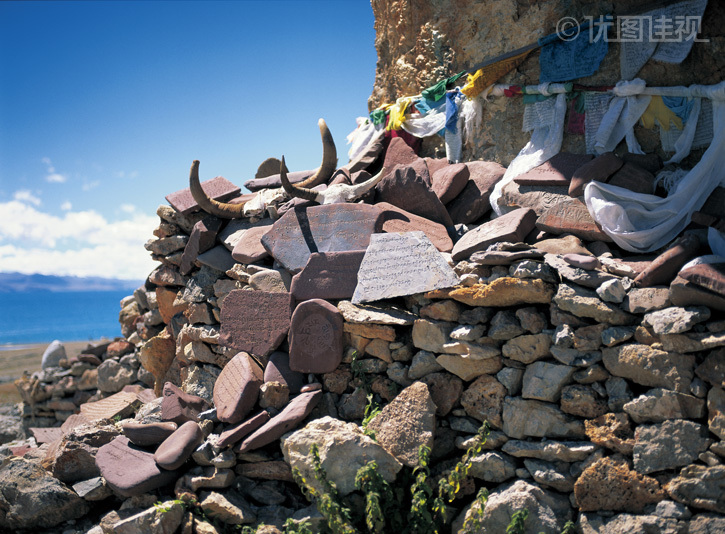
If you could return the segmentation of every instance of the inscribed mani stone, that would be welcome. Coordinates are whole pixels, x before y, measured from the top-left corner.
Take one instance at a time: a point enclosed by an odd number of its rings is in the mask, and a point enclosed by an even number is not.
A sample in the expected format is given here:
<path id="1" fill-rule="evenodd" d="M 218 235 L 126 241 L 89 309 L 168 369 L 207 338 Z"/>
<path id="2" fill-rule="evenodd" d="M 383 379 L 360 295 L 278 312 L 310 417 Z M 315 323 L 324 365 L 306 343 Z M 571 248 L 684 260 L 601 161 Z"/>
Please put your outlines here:
<path id="1" fill-rule="evenodd" d="M 581 167 L 591 160 L 594 156 L 561 152 L 542 164 L 519 176 L 513 180 L 520 185 L 563 185 L 568 186 L 575 172 Z"/>
<path id="2" fill-rule="evenodd" d="M 223 302 L 221 310 L 221 325 L 220 344 L 261 357 L 267 356 L 281 344 L 289 329 L 292 310 L 292 296 L 288 293 L 276 293 L 261 291 L 251 291 L 238 289 L 231 291 Z"/>
<path id="3" fill-rule="evenodd" d="M 291 370 L 303 373 L 312 373 L 319 374 L 333 372 L 341 362 L 343 350 L 343 319 L 342 315 L 335 306 L 321 299 L 312 299 L 299 304 L 291 317 L 290 338 L 289 365 Z"/>
<path id="4" fill-rule="evenodd" d="M 263 236 L 261 240 L 264 247 L 284 268 L 293 273 L 299 272 L 306 264 L 311 254 L 317 252 L 333 252 L 367 249 L 371 234 L 382 229 L 382 213 L 379 208 L 366 204 L 331 204 L 291 210 L 275 222 L 270 231 Z"/>
<path id="5" fill-rule="evenodd" d="M 256 404 L 260 388 L 263 382 L 263 371 L 251 356 L 241 351 L 229 361 L 219 375 L 214 385 L 213 398 L 217 411 L 217 417 L 221 422 L 230 423 L 237 423 L 243 420 Z"/>
<path id="6" fill-rule="evenodd" d="M 129 443 L 129 438 L 122 436 L 118 436 L 111 442 L 100 447 L 96 456 L 96 464 L 106 482 L 113 491 L 124 497 L 130 497 L 143 494 L 175 481 L 180 474 L 176 471 L 168 471 L 160 469 L 155 462 L 153 453 L 148 452 Z"/>
<path id="7" fill-rule="evenodd" d="M 373 234 L 358 274 L 358 284 L 351 301 L 355 304 L 408 295 L 455 286 L 459 281 L 458 277 L 422 231 L 397 234 Z"/>
<path id="8" fill-rule="evenodd" d="M 357 275 L 365 252 L 365 250 L 354 251 L 319 253 L 312 253 L 304 269 L 293 277 L 290 290 L 296 300 L 301 301 L 315 298 L 328 299 L 348 299 L 352 297 L 357 283 Z"/>

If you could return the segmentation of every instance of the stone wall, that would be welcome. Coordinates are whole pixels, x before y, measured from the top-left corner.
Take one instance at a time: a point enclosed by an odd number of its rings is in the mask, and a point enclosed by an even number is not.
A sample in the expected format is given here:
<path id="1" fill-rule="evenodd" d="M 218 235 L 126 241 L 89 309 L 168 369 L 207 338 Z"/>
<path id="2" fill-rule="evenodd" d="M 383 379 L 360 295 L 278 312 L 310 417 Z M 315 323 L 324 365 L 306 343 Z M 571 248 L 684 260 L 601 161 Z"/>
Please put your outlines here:
<path id="1" fill-rule="evenodd" d="M 402 96 L 419 94 L 421 90 L 445 78 L 486 60 L 535 42 L 539 38 L 555 31 L 557 21 L 564 16 L 583 17 L 626 13 L 641 9 L 644 4 L 633 0 L 621 1 L 583 1 L 559 0 L 543 2 L 508 0 L 477 1 L 473 0 L 371 0 L 375 21 L 378 58 L 375 86 L 368 103 L 371 109 Z M 703 18 L 701 38 L 710 39 L 710 43 L 696 43 L 687 59 L 677 66 L 649 61 L 638 75 L 650 86 L 664 86 L 719 83 L 725 76 L 725 4 L 710 0 Z M 530 134 L 521 133 L 524 106 L 519 99 L 493 98 L 484 107 L 483 122 L 485 126 L 476 137 L 475 146 L 464 145 L 463 161 L 478 160 L 495 161 L 507 166 L 525 144 Z M 577 81 L 587 85 L 612 85 L 620 80 L 619 44 L 610 42 L 609 52 L 595 75 Z M 539 83 L 539 53 L 534 51 L 518 69 L 503 78 L 500 82 L 523 85 Z M 660 151 L 658 134 L 637 127 L 636 133 L 644 151 L 649 153 Z M 565 135 L 563 150 L 584 154 L 583 136 Z M 424 155 L 444 156 L 442 144 L 438 138 L 428 138 L 424 144 Z"/>

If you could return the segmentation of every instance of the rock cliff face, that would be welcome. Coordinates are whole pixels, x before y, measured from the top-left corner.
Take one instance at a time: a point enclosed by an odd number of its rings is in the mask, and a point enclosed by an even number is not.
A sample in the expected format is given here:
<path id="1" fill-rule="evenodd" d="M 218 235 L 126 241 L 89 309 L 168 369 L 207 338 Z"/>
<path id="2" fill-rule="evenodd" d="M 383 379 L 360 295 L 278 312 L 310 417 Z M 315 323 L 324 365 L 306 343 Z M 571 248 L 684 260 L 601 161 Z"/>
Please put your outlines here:
<path id="1" fill-rule="evenodd" d="M 640 11 L 650 4 L 631 0 L 609 1 L 585 1 L 555 0 L 543 2 L 517 0 L 371 0 L 375 21 L 378 60 L 375 85 L 369 103 L 370 110 L 404 95 L 414 95 L 438 81 L 489 59 L 535 42 L 540 38 L 555 31 L 558 20 L 565 16 L 580 19 L 586 16 L 616 15 Z M 711 0 L 703 16 L 700 38 L 709 39 L 710 43 L 696 43 L 688 57 L 680 64 L 673 65 L 650 60 L 637 75 L 651 85 L 664 86 L 719 83 L 725 74 L 725 4 Z M 463 159 L 495 161 L 507 166 L 527 141 L 528 135 L 521 132 L 524 106 L 519 99 L 493 98 L 484 106 L 483 127 L 473 146 L 464 145 Z M 613 84 L 620 80 L 620 44 L 610 43 L 609 51 L 596 75 L 577 81 L 586 85 Z M 517 69 L 498 82 L 523 85 L 539 83 L 539 52 L 535 51 Z M 658 151 L 658 134 L 638 129 L 636 133 L 645 153 Z M 584 153 L 584 136 L 565 135 L 562 150 Z M 429 138 L 423 145 L 423 155 L 444 155 L 441 143 L 436 144 L 437 138 Z"/>

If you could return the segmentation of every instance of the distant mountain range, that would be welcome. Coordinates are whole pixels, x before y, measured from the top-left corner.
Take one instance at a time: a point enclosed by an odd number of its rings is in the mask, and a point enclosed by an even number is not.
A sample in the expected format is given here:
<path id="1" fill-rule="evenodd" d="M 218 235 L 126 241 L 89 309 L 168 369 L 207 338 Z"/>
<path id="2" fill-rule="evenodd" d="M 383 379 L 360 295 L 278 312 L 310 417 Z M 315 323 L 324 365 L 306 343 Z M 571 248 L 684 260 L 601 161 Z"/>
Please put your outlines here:
<path id="1" fill-rule="evenodd" d="M 111 279 L 99 277 L 56 276 L 52 275 L 11 273 L 0 273 L 0 293 L 36 291 L 66 292 L 77 291 L 132 291 L 144 284 L 142 280 L 129 280 Z"/>

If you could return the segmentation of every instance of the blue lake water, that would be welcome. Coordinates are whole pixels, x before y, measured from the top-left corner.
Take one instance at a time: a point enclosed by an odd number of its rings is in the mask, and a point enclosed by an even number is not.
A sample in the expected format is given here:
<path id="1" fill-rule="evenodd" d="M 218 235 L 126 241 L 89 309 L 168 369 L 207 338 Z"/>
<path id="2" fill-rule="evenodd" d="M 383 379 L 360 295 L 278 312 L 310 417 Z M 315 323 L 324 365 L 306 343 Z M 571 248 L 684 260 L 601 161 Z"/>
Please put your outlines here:
<path id="1" fill-rule="evenodd" d="M 53 292 L 42 291 L 11 293 L 0 293 L 0 349 L 6 344 L 47 343 L 57 339 L 64 342 L 73 341 L 95 340 L 103 337 L 112 338 L 122 335 L 118 321 L 121 300 L 132 292 L 127 290 L 117 291 Z"/>

